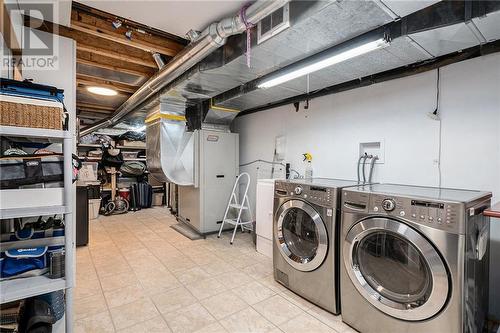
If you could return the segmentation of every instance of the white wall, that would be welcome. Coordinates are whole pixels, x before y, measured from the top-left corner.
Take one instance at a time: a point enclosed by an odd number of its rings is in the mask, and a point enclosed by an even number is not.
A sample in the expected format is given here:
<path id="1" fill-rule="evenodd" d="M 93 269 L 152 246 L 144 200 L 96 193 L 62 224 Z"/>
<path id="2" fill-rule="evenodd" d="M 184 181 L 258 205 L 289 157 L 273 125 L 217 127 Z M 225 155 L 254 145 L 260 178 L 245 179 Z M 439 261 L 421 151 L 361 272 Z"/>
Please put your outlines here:
<path id="1" fill-rule="evenodd" d="M 279 135 L 285 135 L 287 140 L 286 159 L 303 174 L 302 152 L 310 152 L 313 156 L 314 177 L 356 179 L 356 168 L 360 142 L 385 140 L 385 163 L 376 166 L 374 180 L 378 182 L 412 184 L 438 186 L 438 181 L 439 123 L 425 115 L 435 109 L 436 83 L 436 70 L 422 74 L 378 84 L 312 100 L 308 111 L 295 112 L 293 105 L 276 108 L 237 118 L 234 129 L 240 133 L 240 162 L 244 163 L 257 159 L 273 160 L 274 138 Z M 442 186 L 493 191 L 495 201 L 500 200 L 500 54 L 496 53 L 441 68 L 441 96 L 440 109 L 442 121 Z M 491 312 L 500 319 L 500 303 L 493 301 L 500 299 L 500 220 L 492 220 L 491 271 Z M 255 176 L 257 164 L 241 169 L 250 172 Z M 261 163 L 260 177 L 269 177 L 269 173 L 263 175 Z"/>

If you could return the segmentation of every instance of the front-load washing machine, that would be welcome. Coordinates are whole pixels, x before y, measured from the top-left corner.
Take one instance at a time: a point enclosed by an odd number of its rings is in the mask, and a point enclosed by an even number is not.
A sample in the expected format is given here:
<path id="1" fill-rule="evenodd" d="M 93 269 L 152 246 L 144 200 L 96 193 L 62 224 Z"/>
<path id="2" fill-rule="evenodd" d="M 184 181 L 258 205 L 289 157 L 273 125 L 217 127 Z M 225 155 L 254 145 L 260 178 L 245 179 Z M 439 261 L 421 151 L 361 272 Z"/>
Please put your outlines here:
<path id="1" fill-rule="evenodd" d="M 338 241 L 337 236 L 339 227 L 337 223 L 340 212 L 338 208 L 340 189 L 349 186 L 355 186 L 360 183 L 352 181 L 329 179 L 319 179 L 305 180 L 276 181 L 275 186 L 273 235 L 273 252 L 274 274 L 275 279 L 289 289 L 315 304 L 333 313 L 339 313 L 338 287 Z"/>
<path id="2" fill-rule="evenodd" d="M 383 184 L 344 189 L 342 193 L 341 272 L 341 300 L 343 321 L 363 333 L 383 333 L 482 332 L 487 314 L 489 271 L 489 218 L 482 215 L 482 211 L 490 206 L 491 193 L 475 191 Z"/>

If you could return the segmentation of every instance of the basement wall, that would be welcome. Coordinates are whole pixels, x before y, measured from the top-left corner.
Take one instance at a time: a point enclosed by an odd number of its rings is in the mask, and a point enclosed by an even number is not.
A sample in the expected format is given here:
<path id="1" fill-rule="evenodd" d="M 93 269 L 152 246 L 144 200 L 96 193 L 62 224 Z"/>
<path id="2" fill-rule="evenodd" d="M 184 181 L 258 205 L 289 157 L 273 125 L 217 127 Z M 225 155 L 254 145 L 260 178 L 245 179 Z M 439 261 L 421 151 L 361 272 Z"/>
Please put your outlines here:
<path id="1" fill-rule="evenodd" d="M 323 97 L 310 101 L 309 110 L 303 110 L 303 102 L 298 112 L 290 105 L 259 112 L 237 118 L 234 125 L 236 131 L 240 133 L 240 160 L 242 164 L 258 159 L 273 160 L 275 137 L 282 135 L 286 137 L 286 161 L 291 163 L 292 167 L 304 174 L 303 153 L 310 152 L 313 156 L 314 177 L 325 177 L 347 179 L 356 179 L 356 169 L 360 142 L 382 141 L 385 147 L 384 164 L 376 164 L 374 176 L 376 182 L 439 186 L 438 162 L 439 158 L 439 122 L 428 117 L 427 113 L 434 111 L 436 106 L 436 86 L 437 70 Z M 441 158 L 442 186 L 447 187 L 485 190 L 494 192 L 493 202 L 500 201 L 500 54 L 498 53 L 454 64 L 441 68 L 440 93 L 441 99 L 439 107 L 442 119 Z M 491 219 L 491 246 L 490 311 L 496 319 L 500 318 L 500 293 L 500 220 Z M 270 178 L 271 170 L 269 165 L 257 163 L 240 169 L 250 173 L 254 181 L 258 178 Z M 255 184 L 251 188 L 251 203 L 255 208 Z"/>

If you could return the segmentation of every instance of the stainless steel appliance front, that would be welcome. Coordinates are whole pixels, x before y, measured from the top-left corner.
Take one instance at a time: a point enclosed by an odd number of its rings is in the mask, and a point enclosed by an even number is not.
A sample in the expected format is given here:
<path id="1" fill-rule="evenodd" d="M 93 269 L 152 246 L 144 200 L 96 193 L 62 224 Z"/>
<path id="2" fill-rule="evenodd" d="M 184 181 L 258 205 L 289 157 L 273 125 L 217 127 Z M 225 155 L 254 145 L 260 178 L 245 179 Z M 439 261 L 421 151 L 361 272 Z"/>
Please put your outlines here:
<path id="1" fill-rule="evenodd" d="M 470 251 L 465 249 L 475 247 L 470 244 L 488 243 L 489 221 L 479 213 L 489 205 L 491 194 L 472 191 L 440 190 L 415 187 L 388 185 L 376 185 L 345 189 L 342 194 L 342 240 L 341 291 L 342 317 L 345 322 L 364 333 L 379 332 L 481 332 L 486 314 L 488 275 L 488 251 Z M 472 268 L 476 274 L 472 280 L 464 275 Z M 468 284 L 473 284 L 475 289 L 470 289 Z"/>
<path id="2" fill-rule="evenodd" d="M 340 180 L 322 179 L 314 179 L 310 181 L 301 180 L 287 181 L 276 181 L 275 188 L 273 240 L 273 258 L 275 279 L 289 289 L 330 312 L 339 313 L 338 294 L 339 283 L 338 274 L 338 248 L 336 240 L 338 196 L 339 188 L 357 185 L 357 182 Z"/>

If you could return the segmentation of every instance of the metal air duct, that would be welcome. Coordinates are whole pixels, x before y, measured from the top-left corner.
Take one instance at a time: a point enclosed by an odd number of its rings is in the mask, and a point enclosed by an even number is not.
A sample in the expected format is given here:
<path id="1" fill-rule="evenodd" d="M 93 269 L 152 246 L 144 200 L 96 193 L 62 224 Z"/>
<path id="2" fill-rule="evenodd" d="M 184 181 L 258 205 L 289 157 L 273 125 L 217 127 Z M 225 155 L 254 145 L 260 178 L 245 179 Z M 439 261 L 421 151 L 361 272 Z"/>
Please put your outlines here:
<path id="1" fill-rule="evenodd" d="M 227 37 L 244 32 L 246 28 L 240 12 L 236 14 L 210 25 L 201 33 L 198 39 L 193 42 L 176 55 L 172 60 L 155 75 L 142 86 L 124 103 L 116 110 L 112 116 L 88 127 L 82 130 L 80 135 L 83 136 L 102 128 L 114 125 L 127 114 L 135 109 L 190 68 L 196 64 L 225 43 Z M 245 12 L 246 20 L 254 24 L 284 5 L 291 0 L 259 0 L 247 8 Z"/>

